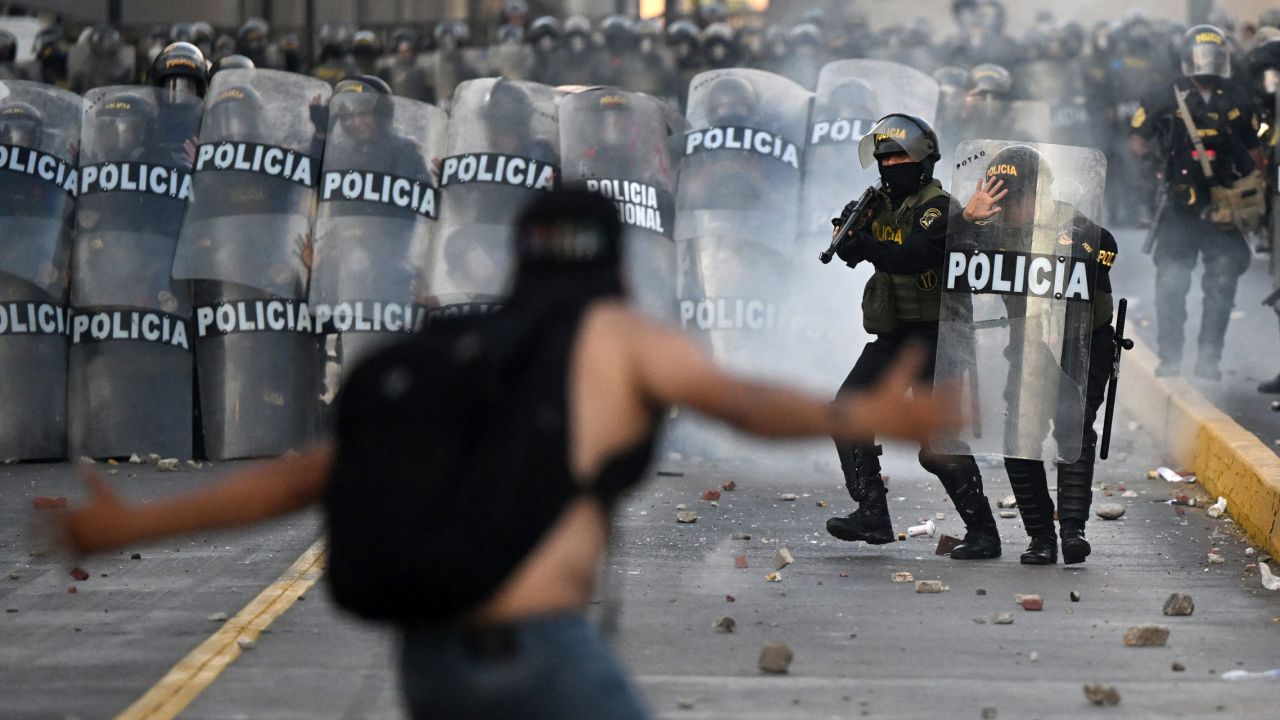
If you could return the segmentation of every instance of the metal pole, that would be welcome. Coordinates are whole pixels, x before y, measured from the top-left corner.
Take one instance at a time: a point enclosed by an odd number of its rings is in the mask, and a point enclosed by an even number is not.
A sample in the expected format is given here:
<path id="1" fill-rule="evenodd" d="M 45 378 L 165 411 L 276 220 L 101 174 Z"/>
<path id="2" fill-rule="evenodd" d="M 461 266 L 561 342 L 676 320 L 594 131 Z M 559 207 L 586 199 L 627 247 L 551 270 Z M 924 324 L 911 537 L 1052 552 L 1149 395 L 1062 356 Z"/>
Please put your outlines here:
<path id="1" fill-rule="evenodd" d="M 122 13 L 123 0 L 108 0 L 107 5 L 107 20 L 109 25 L 116 28 L 120 27 L 122 22 L 123 11 Z"/>
<path id="2" fill-rule="evenodd" d="M 304 5 L 304 29 L 303 33 L 302 44 L 304 55 L 304 67 L 309 67 L 316 62 L 316 56 L 314 52 L 315 32 L 315 0 L 305 0 Z"/>
<path id="3" fill-rule="evenodd" d="M 273 0 L 261 0 L 261 17 L 269 24 L 273 23 L 274 19 L 274 13 Z"/>

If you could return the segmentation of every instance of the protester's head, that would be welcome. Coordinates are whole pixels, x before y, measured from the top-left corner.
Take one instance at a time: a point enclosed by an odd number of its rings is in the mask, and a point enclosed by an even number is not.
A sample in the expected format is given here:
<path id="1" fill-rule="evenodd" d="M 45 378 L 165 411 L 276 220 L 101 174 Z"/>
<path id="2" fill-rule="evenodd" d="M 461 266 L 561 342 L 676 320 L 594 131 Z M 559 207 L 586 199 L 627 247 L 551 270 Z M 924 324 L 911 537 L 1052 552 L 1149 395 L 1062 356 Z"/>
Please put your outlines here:
<path id="1" fill-rule="evenodd" d="M 621 245 L 622 229 L 616 205 L 602 196 L 579 187 L 568 187 L 539 195 L 520 215 L 515 226 L 515 244 L 517 259 L 516 291 L 548 291 L 578 293 L 589 295 L 621 294 Z"/>

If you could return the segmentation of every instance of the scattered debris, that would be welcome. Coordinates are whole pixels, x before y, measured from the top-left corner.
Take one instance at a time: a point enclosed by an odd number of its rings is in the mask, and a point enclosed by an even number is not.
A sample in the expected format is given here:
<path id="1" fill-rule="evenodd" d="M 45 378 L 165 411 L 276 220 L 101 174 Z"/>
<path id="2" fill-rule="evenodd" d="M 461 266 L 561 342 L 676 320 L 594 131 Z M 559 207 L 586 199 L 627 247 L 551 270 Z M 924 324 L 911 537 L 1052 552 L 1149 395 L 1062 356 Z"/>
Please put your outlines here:
<path id="1" fill-rule="evenodd" d="M 1176 483 L 1194 483 L 1197 477 L 1193 474 L 1185 475 L 1166 467 L 1160 467 L 1155 472 L 1155 478 L 1163 479 L 1167 482 Z"/>
<path id="2" fill-rule="evenodd" d="M 816 506 L 820 508 L 826 508 L 830 505 L 827 500 L 816 500 Z"/>
<path id="3" fill-rule="evenodd" d="M 96 464 L 96 462 L 93 458 L 86 456 L 80 456 L 78 460 L 79 464 Z"/>
<path id="4" fill-rule="evenodd" d="M 691 710 L 695 708 L 696 700 L 689 698 L 681 698 L 677 700 L 677 708 L 684 710 Z"/>
<path id="5" fill-rule="evenodd" d="M 679 511 L 676 515 L 677 522 L 683 524 L 689 524 L 696 523 L 698 519 L 698 515 L 696 513 L 689 511 Z"/>
<path id="6" fill-rule="evenodd" d="M 998 625 L 1009 625 L 1014 623 L 1014 619 L 1012 613 L 997 613 L 992 618 L 992 623 Z"/>
<path id="7" fill-rule="evenodd" d="M 781 573 L 775 571 L 767 574 L 765 578 L 767 582 L 778 583 L 782 581 L 782 577 Z"/>
<path id="8" fill-rule="evenodd" d="M 935 533 L 935 524 L 932 520 L 928 520 L 924 524 L 908 527 L 908 536 L 913 537 L 920 537 L 925 536 L 932 537 Z"/>
<path id="9" fill-rule="evenodd" d="M 1258 566 L 1260 572 L 1262 585 L 1265 589 L 1273 591 L 1280 590 L 1280 579 L 1273 574 L 1267 563 L 1259 561 Z"/>
<path id="10" fill-rule="evenodd" d="M 1039 652 L 1035 651 L 1030 652 L 1028 657 L 1029 661 L 1034 663 L 1039 661 Z"/>
<path id="11" fill-rule="evenodd" d="M 1129 628 L 1124 634 L 1123 639 L 1124 644 L 1129 647 L 1161 647 L 1165 646 L 1170 633 L 1169 627 L 1148 624 Z"/>
<path id="12" fill-rule="evenodd" d="M 684 472 L 671 471 L 660 470 L 655 474 L 659 477 L 684 477 Z"/>
<path id="13" fill-rule="evenodd" d="M 196 469 L 203 469 L 203 463 L 192 460 L 187 460 L 186 463 L 189 467 Z"/>
<path id="14" fill-rule="evenodd" d="M 135 453 L 130 456 L 128 460 L 128 464 L 142 464 L 143 460 L 140 456 Z"/>
<path id="15" fill-rule="evenodd" d="M 702 495 L 701 499 L 704 501 L 719 501 L 721 498 L 721 491 L 717 490 L 707 490 Z"/>
<path id="16" fill-rule="evenodd" d="M 90 575 L 87 571 L 79 567 L 74 567 L 70 572 L 70 576 L 77 581 L 85 581 L 89 579 Z"/>
<path id="17" fill-rule="evenodd" d="M 733 633 L 736 628 L 736 622 L 732 617 L 726 616 L 720 616 L 715 619 L 712 624 L 712 628 L 714 632 L 723 633 Z"/>
<path id="18" fill-rule="evenodd" d="M 1225 514 L 1227 507 L 1227 500 L 1223 497 L 1220 496 L 1215 504 L 1206 509 L 1206 513 L 1212 518 L 1219 518 Z"/>
<path id="19" fill-rule="evenodd" d="M 778 500 L 782 501 L 793 502 L 797 500 L 798 496 L 792 493 L 784 493 L 778 495 Z"/>
<path id="20" fill-rule="evenodd" d="M 982 588 L 978 588 L 976 591 L 976 595 L 980 596 L 984 596 L 988 593 L 987 592 L 986 590 Z"/>
<path id="21" fill-rule="evenodd" d="M 935 555 L 948 555 L 955 547 L 963 542 L 960 538 L 944 534 L 940 536 L 938 544 L 935 550 Z"/>
<path id="22" fill-rule="evenodd" d="M 21 577 L 20 573 L 14 572 L 13 572 L 9 574 L 9 578 L 12 580 L 19 580 Z"/>
<path id="23" fill-rule="evenodd" d="M 1171 670 L 1174 672 L 1184 672 L 1186 668 L 1181 662 L 1174 661 L 1171 665 Z"/>
<path id="24" fill-rule="evenodd" d="M 1100 505 L 1096 508 L 1095 513 L 1099 518 L 1106 520 L 1114 520 L 1118 519 L 1124 515 L 1126 511 L 1125 506 L 1113 503 L 1105 503 Z"/>
<path id="25" fill-rule="evenodd" d="M 893 574 L 892 578 L 892 582 L 897 583 L 910 583 L 914 582 L 914 578 L 911 572 L 898 572 Z"/>
<path id="26" fill-rule="evenodd" d="M 1018 596 L 1017 601 L 1025 611 L 1041 611 L 1043 608 L 1043 600 L 1041 596 L 1037 595 L 1027 595 L 1023 596 Z"/>
<path id="27" fill-rule="evenodd" d="M 1019 515 L 1016 510 L 1002 510 L 999 512 L 999 516 L 1003 519 L 1016 519 Z"/>
<path id="28" fill-rule="evenodd" d="M 252 650 L 256 648 L 256 643 L 251 639 L 245 637 L 237 638 L 237 646 L 243 651 Z"/>
<path id="29" fill-rule="evenodd" d="M 225 612 L 218 612 L 208 616 L 208 621 L 213 622 L 224 622 L 229 619 L 229 615 Z"/>
<path id="30" fill-rule="evenodd" d="M 1255 549 L 1251 547 L 1245 548 L 1244 555 L 1252 557 L 1256 553 Z"/>
<path id="31" fill-rule="evenodd" d="M 167 458 L 159 460 L 156 464 L 159 472 L 173 472 L 177 470 L 180 462 L 177 458 Z"/>
<path id="32" fill-rule="evenodd" d="M 790 550 L 784 547 L 779 549 L 775 554 L 773 561 L 774 570 L 780 570 L 794 563 L 795 559 Z"/>
<path id="33" fill-rule="evenodd" d="M 949 587 L 945 585 L 940 581 L 936 580 L 921 580 L 915 582 L 915 589 L 917 593 L 941 593 L 949 590 Z"/>
<path id="34" fill-rule="evenodd" d="M 1207 554 L 1207 562 L 1210 564 L 1221 564 L 1225 563 L 1225 558 L 1216 547 Z"/>
<path id="35" fill-rule="evenodd" d="M 1112 706 L 1117 705 L 1120 701 L 1120 697 L 1118 692 L 1114 686 L 1098 683 L 1086 683 L 1083 687 L 1084 693 L 1089 702 L 1096 706 Z"/>
<path id="36" fill-rule="evenodd" d="M 725 597 L 725 601 L 729 603 L 732 603 L 736 602 L 736 598 L 734 596 L 730 595 L 726 595 Z"/>
<path id="37" fill-rule="evenodd" d="M 1184 494 L 1179 494 L 1169 501 L 1171 505 L 1180 506 L 1189 506 L 1193 507 L 1197 504 L 1196 499 Z"/>
<path id="38" fill-rule="evenodd" d="M 735 481 L 729 480 L 721 484 L 721 490 L 729 492 L 735 491 L 737 486 Z"/>
<path id="39" fill-rule="evenodd" d="M 1005 509 L 1006 508 L 1016 508 L 1018 504 L 1015 496 L 1010 495 L 997 500 L 997 508 Z"/>
<path id="40" fill-rule="evenodd" d="M 937 512 L 936 514 L 935 512 L 935 519 L 938 520 L 944 520 L 945 518 L 945 513 L 941 512 Z"/>
<path id="41" fill-rule="evenodd" d="M 908 536 L 905 532 L 899 532 L 898 531 L 897 536 L 898 541 L 906 541 Z"/>
<path id="42" fill-rule="evenodd" d="M 1233 670 L 1225 673 L 1221 676 L 1223 680 L 1231 681 L 1252 680 L 1276 680 L 1280 679 L 1280 669 L 1273 669 L 1268 671 L 1258 672 L 1254 672 L 1242 670 Z"/>
<path id="43" fill-rule="evenodd" d="M 1121 494 L 1121 498 L 1136 498 L 1139 496 L 1137 492 L 1132 490 L 1128 490 Z"/>
<path id="44" fill-rule="evenodd" d="M 67 593 L 72 594 L 77 594 L 78 592 L 76 585 L 72 585 L 67 588 Z"/>
<path id="45" fill-rule="evenodd" d="M 33 499 L 33 507 L 38 510 L 59 509 L 64 509 L 68 507 L 68 500 L 64 497 L 52 497 L 40 496 Z"/>
<path id="46" fill-rule="evenodd" d="M 147 462 L 151 464 L 155 464 L 159 462 L 162 458 L 159 454 L 153 453 L 148 453 L 145 457 Z"/>
<path id="47" fill-rule="evenodd" d="M 131 554 L 130 558 L 133 560 L 140 560 L 142 559 L 142 555 L 136 552 Z"/>
<path id="48" fill-rule="evenodd" d="M 1082 596 L 1080 592 L 1072 590 L 1074 591 L 1070 591 L 1069 597 L 1071 602 L 1080 602 Z"/>
<path id="49" fill-rule="evenodd" d="M 1193 599 L 1189 594 L 1183 593 L 1172 593 L 1164 604 L 1162 611 L 1165 616 L 1189 616 L 1193 614 L 1195 607 Z"/>
<path id="50" fill-rule="evenodd" d="M 986 624 L 987 620 L 981 617 L 976 617 L 972 619 L 974 623 L 979 625 Z"/>
<path id="51" fill-rule="evenodd" d="M 794 653 L 786 644 L 775 641 L 770 641 L 765 643 L 758 660 L 759 669 L 767 673 L 782 674 L 787 673 L 794 658 Z"/>
<path id="52" fill-rule="evenodd" d="M 736 533 L 732 535 L 732 539 L 738 541 L 747 541 L 751 540 L 752 535 L 743 533 Z"/>
<path id="53" fill-rule="evenodd" d="M 748 562 L 748 557 L 744 555 L 740 555 L 735 557 L 735 567 L 738 569 L 746 569 L 749 567 Z"/>

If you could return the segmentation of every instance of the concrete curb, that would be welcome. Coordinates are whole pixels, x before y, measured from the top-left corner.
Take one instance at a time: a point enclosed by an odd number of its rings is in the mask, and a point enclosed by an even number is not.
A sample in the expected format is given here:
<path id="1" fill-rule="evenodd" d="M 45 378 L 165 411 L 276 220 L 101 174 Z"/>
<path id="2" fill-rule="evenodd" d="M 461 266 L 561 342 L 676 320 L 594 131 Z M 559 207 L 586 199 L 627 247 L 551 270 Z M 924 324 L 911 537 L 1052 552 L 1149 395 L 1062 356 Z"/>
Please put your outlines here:
<path id="1" fill-rule="evenodd" d="M 1158 357 L 1140 340 L 1135 337 L 1135 350 L 1126 353 L 1121 370 L 1122 378 L 1118 402 L 1150 432 L 1154 432 L 1180 467 L 1194 469 L 1198 482 L 1212 495 L 1225 497 L 1228 502 L 1228 513 L 1256 544 L 1275 557 L 1280 557 L 1280 458 L 1272 449 L 1210 402 L 1182 378 L 1157 378 L 1154 373 Z"/>

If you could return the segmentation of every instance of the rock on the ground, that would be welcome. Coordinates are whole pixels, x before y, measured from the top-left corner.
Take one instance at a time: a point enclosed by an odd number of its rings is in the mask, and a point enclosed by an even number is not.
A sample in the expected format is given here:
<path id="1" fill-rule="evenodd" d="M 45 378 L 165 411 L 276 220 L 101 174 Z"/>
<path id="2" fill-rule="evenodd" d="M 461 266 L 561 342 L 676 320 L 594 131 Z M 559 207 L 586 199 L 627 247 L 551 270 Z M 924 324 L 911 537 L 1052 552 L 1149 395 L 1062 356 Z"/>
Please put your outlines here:
<path id="1" fill-rule="evenodd" d="M 728 480 L 721 484 L 721 490 L 731 492 L 736 490 L 736 482 L 732 480 Z"/>
<path id="2" fill-rule="evenodd" d="M 696 513 L 689 511 L 681 511 L 676 514 L 677 523 L 686 524 L 696 523 L 698 517 Z"/>
<path id="3" fill-rule="evenodd" d="M 229 618 L 228 614 L 224 612 L 217 612 L 207 617 L 210 622 L 226 622 Z"/>
<path id="4" fill-rule="evenodd" d="M 992 621 L 993 624 L 1002 625 L 1009 625 L 1014 623 L 1014 619 L 1012 613 L 999 613 L 993 616 Z"/>
<path id="5" fill-rule="evenodd" d="M 783 493 L 778 496 L 779 501 L 795 502 L 798 498 L 798 495 L 791 493 Z"/>
<path id="6" fill-rule="evenodd" d="M 1193 599 L 1189 594 L 1183 593 L 1172 593 L 1164 604 L 1162 612 L 1166 616 L 1188 616 L 1193 614 L 1195 607 Z"/>
<path id="7" fill-rule="evenodd" d="M 179 465 L 179 460 L 176 458 L 166 458 L 160 460 L 156 463 L 158 471 L 165 472 L 172 472 L 177 470 Z"/>
<path id="8" fill-rule="evenodd" d="M 787 673 L 794 658 L 794 653 L 786 644 L 775 641 L 770 641 L 765 643 L 758 660 L 758 667 L 764 672 L 778 674 Z"/>
<path id="9" fill-rule="evenodd" d="M 948 555 L 957 545 L 961 544 L 962 539 L 949 535 L 944 534 L 940 536 L 938 544 L 935 550 L 935 555 Z"/>
<path id="10" fill-rule="evenodd" d="M 1175 661 L 1171 665 L 1171 670 L 1174 672 L 1184 672 L 1186 668 L 1185 669 L 1185 665 L 1180 662 Z"/>
<path id="11" fill-rule="evenodd" d="M 1083 687 L 1084 694 L 1091 703 L 1097 706 L 1112 706 L 1117 705 L 1120 701 L 1120 697 L 1118 692 L 1114 686 L 1098 683 L 1086 683 Z"/>
<path id="12" fill-rule="evenodd" d="M 1165 646 L 1170 633 L 1169 627 L 1148 624 L 1129 628 L 1124 634 L 1123 639 L 1125 645 L 1131 647 L 1161 647 Z"/>
<path id="13" fill-rule="evenodd" d="M 1106 520 L 1116 520 L 1123 516 L 1127 509 L 1122 505 L 1114 503 L 1105 503 L 1100 505 L 1096 508 L 1095 513 L 1099 518 Z"/>
<path id="14" fill-rule="evenodd" d="M 1022 596 L 1018 603 L 1027 611 L 1039 611 L 1043 609 L 1043 600 L 1041 596 L 1035 595 Z"/>
<path id="15" fill-rule="evenodd" d="M 734 633 L 736 626 L 736 622 L 732 617 L 726 616 L 720 616 L 715 619 L 712 624 L 713 631 L 720 633 Z"/>
<path id="16" fill-rule="evenodd" d="M 738 569 L 746 569 L 749 567 L 748 560 L 747 556 L 743 555 L 735 556 L 735 567 Z"/>
<path id="17" fill-rule="evenodd" d="M 237 639 L 237 644 L 241 650 L 252 650 L 256 648 L 256 642 L 248 638 L 242 637 Z"/>
<path id="18" fill-rule="evenodd" d="M 774 570 L 780 570 L 794 563 L 795 560 L 790 550 L 784 547 L 779 549 L 775 554 L 773 561 Z"/>
<path id="19" fill-rule="evenodd" d="M 1080 602 L 1082 596 L 1080 592 L 1072 590 L 1074 591 L 1070 591 L 1069 597 L 1071 602 Z"/>
<path id="20" fill-rule="evenodd" d="M 717 490 L 706 490 L 702 495 L 702 501 L 719 501 L 721 498 L 721 491 Z"/>
<path id="21" fill-rule="evenodd" d="M 143 459 L 139 455 L 135 453 L 130 456 L 128 460 L 128 464 L 143 464 Z"/>
<path id="22" fill-rule="evenodd" d="M 893 574 L 892 578 L 892 582 L 897 583 L 909 583 L 914 582 L 914 578 L 911 572 L 898 572 Z"/>
<path id="23" fill-rule="evenodd" d="M 940 593 L 949 590 L 948 586 L 944 585 L 941 581 L 935 580 L 921 580 L 915 582 L 915 589 L 917 593 Z"/>
<path id="24" fill-rule="evenodd" d="M 1006 519 L 1014 519 L 1018 517 L 1018 512 L 1015 510 L 1001 510 L 999 513 L 999 517 Z"/>
<path id="25" fill-rule="evenodd" d="M 998 500 L 997 505 L 998 508 L 1016 508 L 1017 506 L 1016 496 L 1010 495 Z"/>

